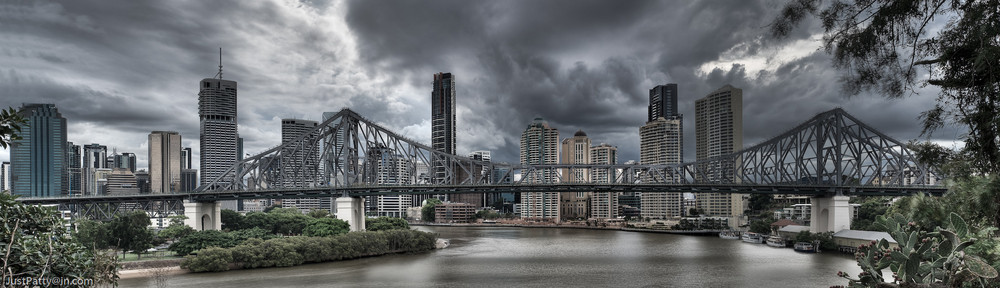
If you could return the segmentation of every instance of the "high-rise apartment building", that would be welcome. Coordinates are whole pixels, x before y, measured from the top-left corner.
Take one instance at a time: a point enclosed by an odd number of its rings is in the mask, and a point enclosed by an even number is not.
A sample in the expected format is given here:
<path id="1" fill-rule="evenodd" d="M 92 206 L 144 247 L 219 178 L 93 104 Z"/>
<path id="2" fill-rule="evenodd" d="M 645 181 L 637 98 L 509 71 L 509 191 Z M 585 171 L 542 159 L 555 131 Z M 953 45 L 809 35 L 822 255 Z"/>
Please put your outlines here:
<path id="1" fill-rule="evenodd" d="M 239 156 L 237 121 L 237 82 L 221 79 L 221 62 L 218 78 L 207 78 L 200 81 L 199 102 L 200 133 L 199 141 L 200 157 L 201 185 L 205 185 L 217 179 L 231 167 L 235 164 Z"/>
<path id="2" fill-rule="evenodd" d="M 116 154 L 113 156 L 114 160 L 114 166 L 109 168 L 117 168 L 124 169 L 128 170 L 133 173 L 136 171 L 136 154 L 128 152 L 124 152 L 120 154 Z"/>
<path id="3" fill-rule="evenodd" d="M 499 193 L 468 193 L 466 194 L 454 194 L 450 196 L 450 201 L 458 203 L 466 203 L 471 204 L 478 209 L 489 205 L 499 197 Z M 488 167 L 484 165 L 472 165 L 472 171 L 470 171 L 472 179 L 489 179 Z M 491 151 L 474 151 L 466 155 L 467 157 L 478 161 L 491 162 Z M 460 180 L 466 178 L 466 175 L 460 175 Z M 465 172 L 461 169 L 457 169 L 458 172 L 463 173 Z"/>
<path id="4" fill-rule="evenodd" d="M 726 85 L 695 102 L 696 131 L 696 155 L 698 161 L 735 152 L 742 149 L 743 126 L 742 121 L 742 89 L 735 88 L 730 85 Z M 703 193 L 696 195 L 699 210 L 704 214 L 714 217 L 728 217 L 730 226 L 734 228 L 747 222 L 744 213 L 746 200 L 743 194 Z M 712 166 L 705 165 L 696 168 L 706 172 L 710 179 L 700 179 L 704 181 L 716 181 L 733 174 L 735 168 L 732 163 L 724 164 L 720 163 Z"/>
<path id="5" fill-rule="evenodd" d="M 12 186 L 11 193 L 28 197 L 39 197 L 64 196 L 68 188 L 67 165 L 66 157 L 67 153 L 67 121 L 53 104 L 24 104 L 17 113 L 27 121 L 21 128 L 20 135 L 22 139 L 11 141 L 11 180 Z"/>
<path id="6" fill-rule="evenodd" d="M 558 164 L 559 159 L 558 154 L 559 134 L 557 129 L 549 126 L 548 122 L 541 118 L 535 118 L 522 134 L 520 141 L 520 162 L 525 165 L 536 164 Z M 522 192 L 521 197 L 521 204 L 520 213 L 522 218 L 529 218 L 550 219 L 558 222 L 560 218 L 559 211 L 560 196 L 558 192 Z M 556 170 L 544 170 L 522 175 L 527 183 L 557 183 L 558 174 Z"/>
<path id="7" fill-rule="evenodd" d="M 677 104 L 678 95 L 676 83 L 657 86 L 649 90 L 649 97 L 648 116 L 646 124 L 639 129 L 640 135 L 640 162 L 645 165 L 666 164 L 677 164 L 683 162 L 683 116 L 678 113 Z M 683 193 L 673 192 L 646 192 L 641 194 L 641 214 L 643 218 L 660 219 L 683 216 Z M 647 181 L 652 179 L 642 179 Z"/>
<path id="8" fill-rule="evenodd" d="M 181 136 L 178 132 L 168 131 L 154 131 L 148 135 L 148 152 L 149 170 L 151 189 L 151 193 L 169 193 L 180 192 L 181 184 L 181 159 L 180 155 L 181 147 Z"/>
<path id="9" fill-rule="evenodd" d="M 674 116 L 679 116 L 677 104 L 678 100 L 677 88 L 677 84 L 671 83 L 672 84 L 659 85 L 649 90 L 649 101 L 647 122 L 651 122 L 661 117 L 669 119 Z"/>
<path id="10" fill-rule="evenodd" d="M 617 192 L 592 192 L 590 198 L 590 218 L 598 218 L 611 219 L 618 217 L 618 197 Z M 617 147 L 603 143 L 599 145 L 590 147 L 590 164 L 599 165 L 613 165 L 617 164 Z M 590 171 L 591 183 L 613 183 L 616 179 L 617 173 L 616 169 L 600 168 Z"/>
<path id="11" fill-rule="evenodd" d="M 371 179 L 365 182 L 374 182 L 380 185 L 404 185 L 413 184 L 414 180 L 412 176 L 414 169 L 413 163 L 408 158 L 403 155 L 397 154 L 391 149 L 384 147 L 372 147 L 366 154 L 366 158 L 365 169 L 372 169 L 365 173 L 371 177 L 376 177 L 375 179 Z M 377 196 L 373 199 L 375 208 L 374 212 L 379 216 L 396 217 L 401 218 L 406 217 L 406 209 L 411 207 L 412 200 L 411 195 L 399 194 L 401 195 L 381 196 Z"/>
<path id="12" fill-rule="evenodd" d="M 452 155 L 456 154 L 456 89 L 454 76 L 450 73 L 438 73 L 434 75 L 432 94 L 432 110 L 431 115 L 432 127 L 432 149 Z M 444 160 L 439 160 L 439 162 L 434 164 L 434 176 L 437 181 L 446 177 L 447 166 L 452 164 Z"/>
<path id="13" fill-rule="evenodd" d="M 591 158 L 591 141 L 584 131 L 580 130 L 575 133 L 573 137 L 564 139 L 561 143 L 561 150 L 559 160 L 561 164 L 590 164 Z M 560 207 L 562 219 L 585 219 L 589 218 L 589 202 L 592 192 L 568 192 L 561 195 Z M 581 168 L 579 169 L 563 169 L 562 173 L 562 182 L 567 183 L 587 183 L 591 181 L 591 169 Z"/>

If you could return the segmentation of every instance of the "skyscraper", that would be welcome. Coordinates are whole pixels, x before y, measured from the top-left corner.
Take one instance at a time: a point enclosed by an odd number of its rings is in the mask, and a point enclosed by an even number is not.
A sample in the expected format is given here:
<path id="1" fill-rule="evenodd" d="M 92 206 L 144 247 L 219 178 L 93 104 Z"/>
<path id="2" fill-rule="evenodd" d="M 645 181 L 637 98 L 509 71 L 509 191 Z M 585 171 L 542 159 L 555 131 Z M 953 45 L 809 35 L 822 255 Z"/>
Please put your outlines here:
<path id="1" fill-rule="evenodd" d="M 702 160 L 735 152 L 742 149 L 742 89 L 735 88 L 729 85 L 725 86 L 696 101 L 696 156 L 698 160 Z M 696 196 L 698 207 L 701 212 L 710 216 L 721 217 L 728 217 L 730 227 L 736 227 L 745 223 L 744 211 L 745 201 L 744 194 L 703 193 Z M 712 167 L 706 166 L 698 167 L 699 170 L 707 171 L 709 179 L 701 179 L 707 181 L 712 181 L 726 177 L 725 171 L 732 171 L 736 167 L 720 164 Z"/>
<path id="2" fill-rule="evenodd" d="M 434 77 L 432 93 L 432 111 L 431 115 L 432 125 L 432 148 L 438 151 L 453 155 L 455 154 L 456 142 L 456 94 L 455 79 L 451 73 L 436 73 Z M 434 178 L 439 180 L 445 178 L 447 165 L 451 164 L 438 159 L 439 163 L 435 163 L 435 173 Z"/>
<path id="3" fill-rule="evenodd" d="M 561 150 L 559 160 L 562 164 L 590 164 L 591 158 L 591 141 L 584 131 L 580 130 L 575 133 L 573 137 L 564 139 L 561 144 Z M 585 219 L 589 218 L 589 203 L 591 192 L 568 192 L 561 195 L 560 207 L 561 211 L 560 214 L 563 219 L 575 219 L 580 218 Z M 562 182 L 569 183 L 586 183 L 591 181 L 589 169 L 565 169 L 562 172 Z"/>
<path id="4" fill-rule="evenodd" d="M 317 180 L 316 170 L 310 170 L 309 167 L 315 167 L 319 160 L 319 146 L 314 146 L 307 151 L 300 150 L 306 147 L 304 145 L 287 149 L 283 151 L 282 164 L 282 187 L 288 188 L 299 187 L 309 187 L 311 183 Z M 318 126 L 318 122 L 309 120 L 297 119 L 281 119 L 282 144 L 287 144 L 292 142 L 303 135 L 309 134 Z M 302 198 L 298 199 L 286 199 L 282 202 L 283 206 L 294 207 L 304 211 L 308 211 L 312 209 L 320 209 L 320 198 Z M 312 134 L 305 136 L 304 140 L 308 142 L 316 138 L 318 135 Z"/>
<path id="5" fill-rule="evenodd" d="M 81 146 L 67 141 L 67 176 L 68 178 L 67 187 L 69 195 L 82 195 L 83 191 L 82 157 Z"/>
<path id="6" fill-rule="evenodd" d="M 221 74 L 221 60 L 220 62 L 220 71 L 216 78 L 208 78 L 201 80 L 199 95 L 200 139 L 199 143 L 200 149 L 200 165 L 201 175 L 200 179 L 201 185 L 205 185 L 215 180 L 236 163 L 238 156 L 237 109 L 237 81 L 223 80 Z"/>
<path id="7" fill-rule="evenodd" d="M 618 216 L 618 196 L 616 192 L 592 192 L 590 199 L 590 217 L 612 219 Z M 617 164 L 617 147 L 607 144 L 602 144 L 590 147 L 590 163 L 597 165 L 613 165 Z M 616 179 L 617 170 L 608 168 L 591 171 L 591 183 L 613 183 Z"/>
<path id="8" fill-rule="evenodd" d="M 192 149 L 189 147 L 185 147 L 181 149 L 181 169 L 192 169 L 192 156 L 193 158 Z"/>
<path id="9" fill-rule="evenodd" d="M 365 169 L 372 169 L 365 174 L 376 177 L 377 178 L 366 180 L 382 185 L 406 185 L 415 183 L 412 173 L 414 169 L 412 161 L 403 155 L 397 154 L 391 149 L 386 147 L 370 147 L 366 154 L 366 162 Z M 406 209 L 409 208 L 412 202 L 411 195 L 403 194 L 398 195 L 384 196 L 375 196 L 375 211 L 378 216 L 397 217 L 401 218 L 406 216 Z"/>
<path id="10" fill-rule="evenodd" d="M 12 194 L 30 197 L 38 197 L 61 196 L 66 193 L 68 184 L 67 173 L 67 162 L 65 158 L 67 153 L 67 121 L 53 104 L 23 104 L 18 114 L 28 122 L 21 127 L 20 135 L 23 139 L 11 141 L 11 170 Z"/>
<path id="11" fill-rule="evenodd" d="M 11 181 L 10 183 L 11 164 L 7 161 L 3 161 L 0 165 L 0 193 L 10 191 Z"/>
<path id="12" fill-rule="evenodd" d="M 536 164 L 558 164 L 558 154 L 559 136 L 558 130 L 549 126 L 543 118 L 535 118 L 522 134 L 520 141 L 520 162 L 525 165 Z M 558 222 L 560 218 L 559 211 L 560 196 L 558 192 L 522 192 L 521 197 L 521 208 L 520 213 L 522 218 L 532 218 L 551 219 Z M 558 176 L 555 170 L 536 171 L 522 176 L 527 183 L 555 183 Z"/>
<path id="13" fill-rule="evenodd" d="M 651 122 L 661 117 L 670 119 L 673 116 L 678 115 L 677 102 L 678 98 L 677 89 L 677 84 L 671 83 L 672 84 L 659 85 L 649 90 L 649 101 L 647 122 Z"/>
<path id="14" fill-rule="evenodd" d="M 456 194 L 449 196 L 452 202 L 473 204 L 477 208 L 485 207 L 490 204 L 487 195 L 484 193 L 468 193 L 464 194 Z M 467 157 L 478 161 L 491 162 L 491 151 L 475 151 L 467 154 Z M 482 165 L 473 165 L 471 173 L 472 179 L 487 179 L 487 168 Z M 458 168 L 458 172 L 464 173 L 464 170 Z M 493 195 L 493 198 L 498 197 L 497 195 Z M 464 175 L 460 178 L 465 179 Z"/>
<path id="15" fill-rule="evenodd" d="M 151 193 L 168 193 L 179 192 L 181 187 L 180 183 L 181 177 L 181 159 L 180 154 L 181 140 L 181 136 L 178 132 L 170 131 L 154 131 L 148 135 L 148 146 L 149 172 L 151 187 Z"/>
<path id="16" fill-rule="evenodd" d="M 639 129 L 640 135 L 640 162 L 645 165 L 666 164 L 677 164 L 683 162 L 683 129 L 683 116 L 677 112 L 677 84 L 657 85 L 649 91 L 649 102 L 647 123 Z M 683 193 L 671 192 L 646 192 L 641 194 L 641 214 L 642 218 L 663 219 L 683 216 Z"/>
<path id="17" fill-rule="evenodd" d="M 110 168 L 118 168 L 128 170 L 133 173 L 136 171 L 136 157 L 134 153 L 126 152 L 122 152 L 124 153 L 114 155 L 114 160 L 115 166 Z"/>

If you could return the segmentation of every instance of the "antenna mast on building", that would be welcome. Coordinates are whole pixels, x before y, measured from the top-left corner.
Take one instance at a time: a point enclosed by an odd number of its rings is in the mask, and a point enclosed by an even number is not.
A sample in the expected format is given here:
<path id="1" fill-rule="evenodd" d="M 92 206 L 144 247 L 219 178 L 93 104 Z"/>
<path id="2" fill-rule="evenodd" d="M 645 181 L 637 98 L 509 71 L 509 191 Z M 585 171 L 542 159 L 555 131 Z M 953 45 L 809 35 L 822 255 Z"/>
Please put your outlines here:
<path id="1" fill-rule="evenodd" d="M 222 63 L 222 49 L 220 46 L 219 51 L 219 67 L 218 65 L 219 70 L 216 76 L 218 79 L 222 79 L 223 70 L 221 69 L 223 68 Z"/>

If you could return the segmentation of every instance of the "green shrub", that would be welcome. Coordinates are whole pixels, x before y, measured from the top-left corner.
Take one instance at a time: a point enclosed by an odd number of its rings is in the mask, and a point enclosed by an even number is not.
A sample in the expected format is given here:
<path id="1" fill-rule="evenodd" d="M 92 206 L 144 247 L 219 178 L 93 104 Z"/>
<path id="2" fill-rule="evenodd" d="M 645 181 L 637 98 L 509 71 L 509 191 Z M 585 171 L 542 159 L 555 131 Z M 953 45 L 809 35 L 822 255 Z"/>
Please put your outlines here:
<path id="1" fill-rule="evenodd" d="M 198 251 L 197 255 L 187 256 L 181 263 L 181 267 L 192 271 L 193 272 L 216 272 L 229 270 L 229 264 L 233 262 L 233 257 L 231 252 L 229 249 L 214 247 L 209 247 Z"/>

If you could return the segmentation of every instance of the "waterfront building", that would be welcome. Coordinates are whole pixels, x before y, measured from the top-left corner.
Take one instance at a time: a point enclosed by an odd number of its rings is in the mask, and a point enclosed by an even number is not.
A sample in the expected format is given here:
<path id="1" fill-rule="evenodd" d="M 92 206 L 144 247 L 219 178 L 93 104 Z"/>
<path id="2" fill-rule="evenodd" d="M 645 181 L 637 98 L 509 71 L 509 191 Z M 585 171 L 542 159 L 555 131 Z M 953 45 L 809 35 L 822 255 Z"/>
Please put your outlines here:
<path id="1" fill-rule="evenodd" d="M 282 172 L 281 187 L 288 188 L 302 188 L 315 186 L 317 176 L 307 168 L 317 165 L 319 161 L 319 146 L 314 146 L 307 151 L 302 150 L 304 146 L 289 147 L 282 151 L 281 166 Z M 316 121 L 286 118 L 281 120 L 282 144 L 292 143 L 301 137 L 308 142 L 317 137 L 312 131 L 320 124 Z M 328 210 L 331 202 L 329 197 L 322 198 L 307 198 L 284 199 L 282 205 L 289 208 L 294 207 L 305 213 L 313 209 L 321 209 L 321 199 L 326 199 L 326 206 Z"/>
<path id="2" fill-rule="evenodd" d="M 3 161 L 0 165 L 0 192 L 8 192 L 9 194 L 11 183 L 10 177 L 11 169 L 11 165 L 9 161 Z"/>
<path id="3" fill-rule="evenodd" d="M 431 99 L 432 109 L 431 115 L 432 127 L 432 148 L 437 151 L 452 155 L 456 154 L 456 92 L 455 79 L 453 73 L 438 73 L 434 75 Z M 434 163 L 434 173 L 433 177 L 439 181 L 446 177 L 447 166 L 452 164 L 445 162 Z"/>
<path id="4" fill-rule="evenodd" d="M 169 131 L 154 131 L 148 135 L 148 152 L 149 170 L 151 189 L 151 193 L 170 193 L 179 192 L 180 188 L 181 170 L 180 160 L 181 135 L 177 132 Z"/>
<path id="5" fill-rule="evenodd" d="M 471 204 L 465 203 L 443 203 L 435 205 L 435 222 L 440 223 L 469 223 L 474 220 L 474 218 L 476 211 L 476 207 Z"/>
<path id="6" fill-rule="evenodd" d="M 683 116 L 677 112 L 677 84 L 667 84 L 657 86 L 649 90 L 649 97 L 648 116 L 646 124 L 639 129 L 640 137 L 640 162 L 645 165 L 666 164 L 678 164 L 683 162 Z M 643 218 L 660 219 L 683 217 L 683 193 L 675 192 L 645 192 L 641 196 L 642 206 L 641 214 Z M 648 178 L 642 181 L 653 181 Z"/>
<path id="7" fill-rule="evenodd" d="M 201 185 L 205 185 L 222 176 L 229 168 L 233 166 L 241 155 L 237 125 L 237 81 L 222 80 L 221 59 L 217 78 L 206 78 L 200 81 L 199 102 L 200 135 L 199 134 Z"/>
<path id="8" fill-rule="evenodd" d="M 97 191 L 92 190 L 93 187 L 98 187 L 93 183 L 97 180 L 94 177 L 94 173 L 95 169 L 108 168 L 106 159 L 107 157 L 107 147 L 96 143 L 92 143 L 83 146 L 82 162 L 83 166 L 81 170 L 82 175 L 81 179 L 82 193 L 84 195 L 98 195 Z"/>
<path id="9" fill-rule="evenodd" d="M 732 153 L 742 149 L 743 128 L 742 119 L 742 89 L 736 88 L 726 85 L 695 102 L 696 142 L 696 153 L 697 161 Z M 728 217 L 730 227 L 736 227 L 741 226 L 747 222 L 745 214 L 747 196 L 735 193 L 705 193 L 697 195 L 699 209 L 703 214 L 714 217 Z M 714 181 L 721 180 L 734 172 L 735 168 L 732 163 L 719 163 L 712 166 L 704 165 L 697 168 L 701 171 L 709 171 L 707 175 L 708 179 L 698 179 L 702 181 Z M 738 181 L 737 178 L 730 181 Z"/>
<path id="10" fill-rule="evenodd" d="M 562 164 L 590 164 L 591 158 L 591 141 L 584 131 L 580 130 L 575 133 L 573 137 L 564 139 L 561 144 L 561 150 L 559 160 Z M 589 210 L 591 192 L 568 192 L 566 193 L 561 193 L 560 210 L 561 219 L 587 219 L 590 215 Z M 561 174 L 563 183 L 586 183 L 591 181 L 591 176 L 590 169 L 583 168 L 579 169 L 562 169 Z"/>
<path id="11" fill-rule="evenodd" d="M 541 118 L 535 118 L 522 134 L 520 141 L 520 161 L 522 165 L 541 164 L 558 164 L 558 154 L 559 134 L 557 129 L 549 126 L 548 122 Z M 522 218 L 529 218 L 550 219 L 558 222 L 560 218 L 559 214 L 560 192 L 522 192 L 521 197 L 520 214 Z M 536 171 L 522 176 L 527 183 L 557 183 L 558 171 L 550 170 Z"/>
<path id="12" fill-rule="evenodd" d="M 617 192 L 592 192 L 590 198 L 590 217 L 595 218 L 609 219 L 618 217 L 619 204 Z M 590 147 L 590 163 L 597 165 L 613 165 L 617 164 L 617 147 L 603 143 L 599 145 Z M 617 172 L 613 169 L 596 169 L 590 174 L 592 183 L 612 183 L 615 181 Z"/>
<path id="13" fill-rule="evenodd" d="M 23 104 L 18 113 L 26 121 L 19 134 L 22 138 L 10 142 L 11 170 L 10 180 L 12 184 L 11 194 L 29 197 L 41 197 L 62 196 L 66 193 L 68 184 L 67 173 L 68 169 L 66 160 L 67 150 L 67 121 L 53 104 Z"/>

